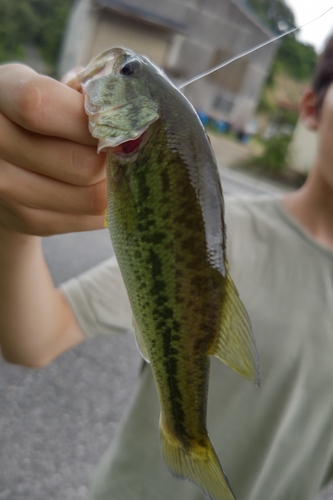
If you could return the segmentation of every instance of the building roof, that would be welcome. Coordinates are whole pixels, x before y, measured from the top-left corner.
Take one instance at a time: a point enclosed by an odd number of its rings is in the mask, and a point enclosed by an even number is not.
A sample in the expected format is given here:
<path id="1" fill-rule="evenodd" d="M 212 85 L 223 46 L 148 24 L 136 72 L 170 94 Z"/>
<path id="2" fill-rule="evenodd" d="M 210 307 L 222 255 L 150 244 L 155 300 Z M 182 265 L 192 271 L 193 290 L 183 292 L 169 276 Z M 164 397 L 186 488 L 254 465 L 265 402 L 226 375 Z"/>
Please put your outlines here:
<path id="1" fill-rule="evenodd" d="M 149 2 L 137 2 L 140 5 L 135 5 L 136 1 L 130 0 L 93 0 L 93 2 L 99 6 L 125 14 L 135 18 L 139 18 L 147 22 L 183 33 L 187 33 L 189 27 L 183 22 L 178 22 L 176 13 L 172 17 L 172 14 L 168 15 L 163 15 L 162 12 L 165 9 L 160 9 L 157 0 L 154 11 L 149 4 Z M 253 12 L 240 0 L 228 0 L 233 6 L 262 32 L 269 38 L 273 37 L 274 33 L 258 19 L 254 12 Z M 167 0 L 162 0 L 164 5 L 171 2 Z M 194 0 L 193 1 L 193 5 L 195 5 Z"/>
<path id="2" fill-rule="evenodd" d="M 142 19 L 150 23 L 177 31 L 186 32 L 186 27 L 184 23 L 180 23 L 169 17 L 165 16 L 155 13 L 150 10 L 143 8 L 134 6 L 129 4 L 125 1 L 119 0 L 93 0 L 98 6 L 106 8 L 134 17 Z"/>

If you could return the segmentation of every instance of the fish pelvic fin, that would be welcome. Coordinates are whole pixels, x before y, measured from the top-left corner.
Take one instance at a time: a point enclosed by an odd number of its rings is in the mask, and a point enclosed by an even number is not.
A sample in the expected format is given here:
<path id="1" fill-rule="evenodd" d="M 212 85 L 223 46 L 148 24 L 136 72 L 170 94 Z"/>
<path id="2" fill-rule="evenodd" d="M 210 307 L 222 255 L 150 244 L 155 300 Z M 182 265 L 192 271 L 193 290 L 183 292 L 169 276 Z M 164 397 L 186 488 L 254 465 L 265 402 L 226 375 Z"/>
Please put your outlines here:
<path id="1" fill-rule="evenodd" d="M 258 355 L 252 330 L 249 317 L 240 299 L 236 288 L 228 272 L 226 273 L 225 292 L 223 300 L 221 324 L 219 333 L 212 354 L 243 376 L 260 387 L 259 362 Z"/>
<path id="2" fill-rule="evenodd" d="M 232 491 L 227 478 L 224 473 L 208 436 L 206 437 L 204 445 L 190 446 L 185 446 L 163 426 L 161 418 L 160 425 L 161 445 L 163 458 L 170 472 L 176 477 L 182 479 L 187 479 L 194 483 L 203 493 L 208 500 L 237 500 Z"/>

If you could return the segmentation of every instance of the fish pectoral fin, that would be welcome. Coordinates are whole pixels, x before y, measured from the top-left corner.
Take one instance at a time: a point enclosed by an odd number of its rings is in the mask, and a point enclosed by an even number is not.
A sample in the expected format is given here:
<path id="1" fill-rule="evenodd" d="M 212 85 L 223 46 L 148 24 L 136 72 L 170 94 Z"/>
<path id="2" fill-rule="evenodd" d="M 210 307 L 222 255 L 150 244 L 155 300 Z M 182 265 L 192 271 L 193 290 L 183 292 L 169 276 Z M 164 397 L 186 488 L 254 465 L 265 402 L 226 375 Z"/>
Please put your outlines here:
<path id="1" fill-rule="evenodd" d="M 143 338 L 142 334 L 134 317 L 133 315 L 132 322 L 136 340 L 137 346 L 142 356 L 147 363 L 151 363 L 150 362 L 148 354 Z"/>
<path id="2" fill-rule="evenodd" d="M 107 228 L 108 226 L 108 213 L 106 208 L 104 215 L 104 219 L 103 224 L 104 228 Z"/>
<path id="3" fill-rule="evenodd" d="M 161 417 L 160 422 L 161 445 L 163 458 L 168 468 L 173 475 L 182 479 L 188 479 L 198 486 L 206 497 L 210 500 L 236 500 L 232 491 L 228 480 L 224 473 L 211 443 L 207 435 L 204 443 L 200 443 L 200 445 L 185 446 L 174 436 L 170 433 L 162 423 L 163 419 Z"/>
<path id="4" fill-rule="evenodd" d="M 228 272 L 226 276 L 225 293 L 223 301 L 223 305 L 220 331 L 215 345 L 212 354 L 243 376 L 259 386 L 260 382 L 258 355 L 252 330 L 249 317 L 240 299 L 236 288 Z"/>

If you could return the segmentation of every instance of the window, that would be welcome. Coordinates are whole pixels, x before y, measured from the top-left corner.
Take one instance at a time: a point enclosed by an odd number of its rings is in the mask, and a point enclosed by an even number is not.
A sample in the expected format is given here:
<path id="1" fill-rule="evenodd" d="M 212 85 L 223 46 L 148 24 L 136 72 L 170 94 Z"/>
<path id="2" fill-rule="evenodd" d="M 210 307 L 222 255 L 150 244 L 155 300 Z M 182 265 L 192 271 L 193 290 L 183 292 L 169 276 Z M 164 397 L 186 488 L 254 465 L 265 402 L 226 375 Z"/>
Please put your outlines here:
<path id="1" fill-rule="evenodd" d="M 216 110 L 228 114 L 231 112 L 234 102 L 220 94 L 216 95 L 215 95 L 212 102 L 212 107 Z"/>

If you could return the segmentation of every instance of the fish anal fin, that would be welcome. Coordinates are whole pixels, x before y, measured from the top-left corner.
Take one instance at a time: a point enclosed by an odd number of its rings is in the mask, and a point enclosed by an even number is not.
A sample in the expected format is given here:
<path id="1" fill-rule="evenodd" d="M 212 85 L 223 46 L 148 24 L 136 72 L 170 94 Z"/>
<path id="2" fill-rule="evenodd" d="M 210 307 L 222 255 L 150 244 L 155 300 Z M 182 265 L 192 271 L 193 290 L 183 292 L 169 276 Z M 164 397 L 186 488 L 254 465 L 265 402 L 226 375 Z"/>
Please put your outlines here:
<path id="1" fill-rule="evenodd" d="M 180 479 L 188 479 L 199 487 L 205 496 L 210 500 L 236 500 L 232 491 L 227 478 L 224 473 L 208 436 L 206 436 L 204 445 L 196 446 L 185 446 L 164 427 L 161 418 L 160 423 L 161 445 L 163 458 L 171 473 L 176 477 Z"/>
<path id="2" fill-rule="evenodd" d="M 222 308 L 222 313 L 220 329 L 212 354 L 243 376 L 259 386 L 260 382 L 258 355 L 252 330 L 249 317 L 240 299 L 236 288 L 228 272 L 226 275 L 225 290 Z"/>
<path id="3" fill-rule="evenodd" d="M 151 363 L 150 362 L 148 354 L 143 338 L 141 331 L 133 315 L 132 322 L 136 340 L 137 346 L 142 356 L 147 363 Z"/>

